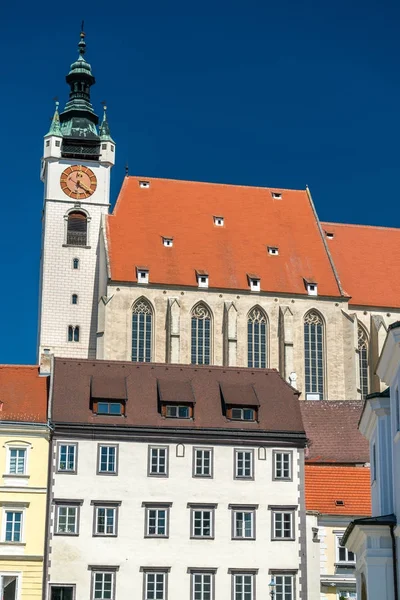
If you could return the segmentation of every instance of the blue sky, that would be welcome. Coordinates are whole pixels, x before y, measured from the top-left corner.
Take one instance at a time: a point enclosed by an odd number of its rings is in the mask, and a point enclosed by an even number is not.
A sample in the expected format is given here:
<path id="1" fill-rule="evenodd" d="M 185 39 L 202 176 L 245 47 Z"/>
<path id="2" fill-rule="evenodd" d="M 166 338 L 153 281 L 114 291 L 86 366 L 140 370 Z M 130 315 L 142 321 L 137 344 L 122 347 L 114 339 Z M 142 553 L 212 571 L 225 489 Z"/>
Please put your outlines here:
<path id="1" fill-rule="evenodd" d="M 36 336 L 42 199 L 43 191 L 39 176 L 42 143 L 53 111 L 53 97 L 58 96 L 63 107 L 67 98 L 66 74 L 77 53 L 81 19 L 85 19 L 87 54 L 97 81 L 91 99 L 100 114 L 100 101 L 107 100 L 111 131 L 117 144 L 117 163 L 113 171 L 112 202 L 116 199 L 128 162 L 130 174 L 288 188 L 304 188 L 308 183 L 321 220 L 399 226 L 398 193 L 400 121 L 399 34 L 400 4 L 394 0 L 284 1 L 202 1 L 104 2 L 64 3 L 23 1 L 3 5 L 0 29 L 0 47 L 2 58 L 1 128 L 2 224 L 1 245 L 4 307 L 0 351 L 0 363 L 34 363 L 36 359 Z"/>

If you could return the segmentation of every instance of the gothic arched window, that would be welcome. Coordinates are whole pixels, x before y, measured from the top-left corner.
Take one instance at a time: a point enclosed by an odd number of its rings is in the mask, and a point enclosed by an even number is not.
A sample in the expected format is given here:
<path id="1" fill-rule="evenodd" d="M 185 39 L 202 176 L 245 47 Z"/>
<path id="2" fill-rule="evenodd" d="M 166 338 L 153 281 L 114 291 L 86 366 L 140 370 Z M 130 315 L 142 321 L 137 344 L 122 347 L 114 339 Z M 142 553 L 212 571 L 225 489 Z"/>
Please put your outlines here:
<path id="1" fill-rule="evenodd" d="M 359 387 L 361 394 L 361 398 L 365 399 L 368 392 L 368 341 L 366 332 L 363 327 L 359 326 L 358 329 L 358 350 L 359 370 L 359 374 L 360 382 Z"/>
<path id="2" fill-rule="evenodd" d="M 202 364 L 209 365 L 211 358 L 211 314 L 206 304 L 200 303 L 193 308 L 191 318 L 191 363 L 202 365 Z"/>
<path id="3" fill-rule="evenodd" d="M 305 395 L 306 399 L 323 399 L 324 395 L 324 325 L 321 316 L 316 311 L 312 310 L 304 316 L 304 341 L 305 363 Z"/>
<path id="4" fill-rule="evenodd" d="M 153 314 L 151 306 L 146 300 L 142 298 L 137 301 L 133 307 L 132 314 L 132 361 L 137 362 L 151 362 L 152 356 L 152 336 Z"/>
<path id="5" fill-rule="evenodd" d="M 248 313 L 248 367 L 257 368 L 266 368 L 267 364 L 267 319 L 265 314 L 259 307 L 255 307 Z"/>
<path id="6" fill-rule="evenodd" d="M 67 244 L 71 245 L 80 246 L 87 246 L 87 218 L 86 214 L 80 211 L 73 211 L 68 214 L 67 225 Z"/>

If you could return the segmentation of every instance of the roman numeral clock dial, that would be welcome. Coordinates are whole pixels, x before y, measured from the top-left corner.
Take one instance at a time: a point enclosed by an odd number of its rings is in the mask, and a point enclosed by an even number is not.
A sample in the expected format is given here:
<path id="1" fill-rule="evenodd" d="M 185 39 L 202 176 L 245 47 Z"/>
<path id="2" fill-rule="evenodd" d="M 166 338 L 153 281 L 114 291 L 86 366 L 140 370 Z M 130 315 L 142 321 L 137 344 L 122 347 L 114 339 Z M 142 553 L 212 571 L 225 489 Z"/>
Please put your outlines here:
<path id="1" fill-rule="evenodd" d="M 68 196 L 75 199 L 82 199 L 87 198 L 93 194 L 97 186 L 97 180 L 95 175 L 92 170 L 84 166 L 75 165 L 67 168 L 62 172 L 60 179 L 60 185 L 64 193 Z"/>

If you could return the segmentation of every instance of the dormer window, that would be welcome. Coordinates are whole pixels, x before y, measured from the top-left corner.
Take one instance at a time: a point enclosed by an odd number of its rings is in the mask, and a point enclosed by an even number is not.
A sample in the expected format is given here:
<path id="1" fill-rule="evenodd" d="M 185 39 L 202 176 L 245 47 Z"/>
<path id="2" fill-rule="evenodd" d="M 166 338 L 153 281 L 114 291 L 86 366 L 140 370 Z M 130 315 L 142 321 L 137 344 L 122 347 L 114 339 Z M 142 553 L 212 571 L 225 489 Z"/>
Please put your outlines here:
<path id="1" fill-rule="evenodd" d="M 282 199 L 282 193 L 280 192 L 271 192 L 272 198 L 275 199 Z"/>
<path id="2" fill-rule="evenodd" d="M 193 409 L 192 406 L 186 405 L 181 405 L 167 404 L 164 408 L 164 416 L 168 418 L 180 418 L 187 419 L 191 418 Z"/>
<path id="3" fill-rule="evenodd" d="M 279 251 L 278 247 L 270 246 L 268 246 L 268 253 L 271 255 L 279 255 Z"/>
<path id="4" fill-rule="evenodd" d="M 173 238 L 169 237 L 163 237 L 163 245 L 167 247 L 172 247 L 173 245 Z"/>
<path id="5" fill-rule="evenodd" d="M 330 240 L 334 239 L 334 233 L 332 232 L 327 232 L 326 230 L 325 235 L 326 233 L 326 238 Z"/>
<path id="6" fill-rule="evenodd" d="M 150 187 L 150 183 L 149 181 L 145 181 L 141 180 L 143 181 L 139 181 L 139 187 L 145 189 L 151 188 Z"/>
<path id="7" fill-rule="evenodd" d="M 145 267 L 136 267 L 137 275 L 137 282 L 140 284 L 148 284 L 149 282 L 149 269 Z"/>
<path id="8" fill-rule="evenodd" d="M 260 291 L 260 278 L 258 275 L 254 274 L 247 274 L 249 284 L 250 288 L 251 291 L 258 292 Z"/>
<path id="9" fill-rule="evenodd" d="M 97 401 L 94 412 L 99 415 L 110 415 L 115 416 L 124 414 L 124 406 L 122 402 L 110 401 Z"/>
<path id="10" fill-rule="evenodd" d="M 227 413 L 228 418 L 234 420 L 251 421 L 255 421 L 257 417 L 257 412 L 254 408 L 242 407 L 231 407 L 233 408 L 228 408 Z"/>
<path id="11" fill-rule="evenodd" d="M 200 288 L 208 288 L 209 278 L 208 274 L 206 271 L 200 270 L 196 270 L 196 275 L 199 289 Z"/>
<path id="12" fill-rule="evenodd" d="M 306 279 L 304 279 L 305 286 L 307 291 L 307 294 L 311 296 L 317 296 L 318 294 L 317 283 L 314 281 Z"/>
<path id="13" fill-rule="evenodd" d="M 214 224 L 219 227 L 223 227 L 224 225 L 224 217 L 220 216 L 214 216 Z"/>

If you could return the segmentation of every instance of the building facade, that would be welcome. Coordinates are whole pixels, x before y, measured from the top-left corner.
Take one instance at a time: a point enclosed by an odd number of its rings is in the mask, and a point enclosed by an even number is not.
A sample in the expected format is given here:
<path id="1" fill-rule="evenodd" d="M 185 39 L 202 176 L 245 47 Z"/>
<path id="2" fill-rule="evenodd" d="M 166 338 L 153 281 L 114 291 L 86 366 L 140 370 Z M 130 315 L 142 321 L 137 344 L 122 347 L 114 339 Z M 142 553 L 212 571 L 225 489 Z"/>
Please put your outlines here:
<path id="1" fill-rule="evenodd" d="M 40 377 L 38 367 L 32 366 L 12 366 L 0 365 L 0 462 L 2 470 L 2 478 L 0 487 L 1 522 L 0 537 L 0 581 L 1 597 L 5 600 L 38 600 L 42 598 L 45 545 L 48 460 L 50 430 L 47 424 L 47 378 Z"/>
<path id="2" fill-rule="evenodd" d="M 95 80 L 85 57 L 85 37 L 79 42 L 79 55 L 66 78 L 71 90 L 69 101 L 61 114 L 56 110 L 49 133 L 45 136 L 42 169 L 44 199 L 39 330 L 39 358 L 43 372 L 49 371 L 50 355 L 111 360 L 203 364 L 260 368 L 278 368 L 285 379 L 299 389 L 302 399 L 357 400 L 381 388 L 375 371 L 388 326 L 400 316 L 400 284 L 397 277 L 400 230 L 320 222 L 309 191 L 210 184 L 141 177 L 126 177 L 112 214 L 108 214 L 110 205 L 110 172 L 115 160 L 115 148 L 105 113 L 100 128 L 90 100 L 90 89 Z M 366 255 L 366 246 L 375 250 Z"/>
<path id="3" fill-rule="evenodd" d="M 398 556 L 400 550 L 398 516 L 400 512 L 400 484 L 399 477 L 400 451 L 399 447 L 400 433 L 400 321 L 392 325 L 389 329 L 377 369 L 377 374 L 388 387 L 384 392 L 368 395 L 360 423 L 360 430 L 369 442 L 371 469 L 370 481 L 372 501 L 372 518 L 356 519 L 348 526 L 344 540 L 346 547 L 357 555 L 356 569 L 357 585 L 362 600 L 384 597 L 388 600 L 395 600 L 398 596 L 400 577 Z"/>
<path id="4" fill-rule="evenodd" d="M 343 538 L 346 528 L 353 519 L 371 516 L 370 475 L 368 445 L 366 441 L 358 430 L 358 422 L 362 411 L 363 403 L 358 401 L 342 401 L 340 402 L 317 402 L 301 404 L 303 420 L 308 441 L 306 453 L 305 480 L 307 519 L 307 536 L 308 600 L 340 600 L 357 598 L 355 570 L 357 556 L 343 545 Z"/>
<path id="5" fill-rule="evenodd" d="M 49 546 L 49 560 L 46 568 L 47 596 L 50 600 L 70 600 L 83 597 L 99 600 L 111 600 L 133 596 L 153 600 L 165 600 L 169 597 L 190 597 L 194 600 L 253 600 L 257 597 L 268 597 L 272 582 L 276 600 L 307 599 L 307 584 L 304 494 L 304 453 L 305 439 L 297 393 L 274 371 L 205 367 L 153 365 L 55 358 L 53 391 L 50 400 L 53 428 Z"/>

